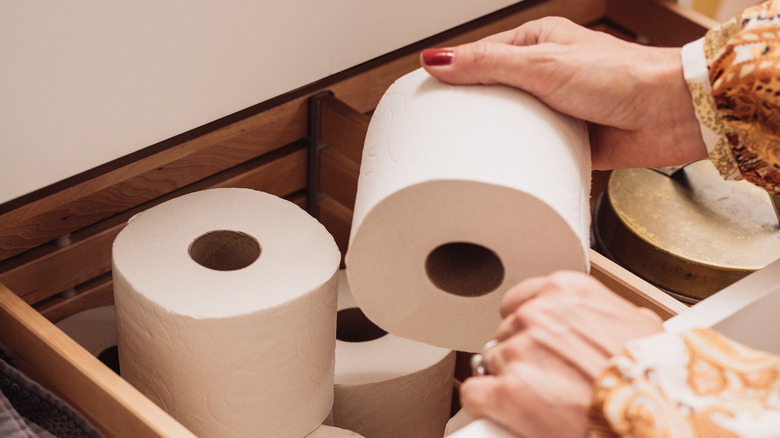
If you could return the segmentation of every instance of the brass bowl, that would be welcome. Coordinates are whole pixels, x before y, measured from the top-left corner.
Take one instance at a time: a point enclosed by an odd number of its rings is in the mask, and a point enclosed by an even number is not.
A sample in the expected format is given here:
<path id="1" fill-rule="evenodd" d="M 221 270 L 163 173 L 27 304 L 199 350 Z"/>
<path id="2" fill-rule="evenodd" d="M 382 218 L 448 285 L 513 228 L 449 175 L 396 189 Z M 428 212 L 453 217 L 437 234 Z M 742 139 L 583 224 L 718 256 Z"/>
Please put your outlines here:
<path id="1" fill-rule="evenodd" d="M 673 172 L 663 169 L 624 169 L 612 171 L 605 190 L 594 208 L 593 227 L 594 246 L 597 250 L 634 273 L 680 299 L 690 303 L 704 299 L 750 273 L 765 266 L 780 257 L 780 225 L 770 197 L 765 191 L 744 181 L 724 181 L 709 160 L 700 160 Z"/>

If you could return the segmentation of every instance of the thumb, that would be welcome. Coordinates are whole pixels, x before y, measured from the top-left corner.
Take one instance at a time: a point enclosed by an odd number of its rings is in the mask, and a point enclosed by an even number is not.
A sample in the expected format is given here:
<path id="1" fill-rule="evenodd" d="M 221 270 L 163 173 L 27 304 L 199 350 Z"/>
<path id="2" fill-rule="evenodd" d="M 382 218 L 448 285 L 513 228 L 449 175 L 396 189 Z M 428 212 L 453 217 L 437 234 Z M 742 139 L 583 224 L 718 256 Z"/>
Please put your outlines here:
<path id="1" fill-rule="evenodd" d="M 460 398 L 463 409 L 470 417 L 475 419 L 486 418 L 515 433 L 519 432 L 517 423 L 522 421 L 523 412 L 514 405 L 507 398 L 507 393 L 512 391 L 508 384 L 498 376 L 489 375 L 477 378 L 467 378 L 460 386 Z"/>
<path id="2" fill-rule="evenodd" d="M 467 85 L 474 84 L 501 84 L 519 88 L 537 96 L 542 97 L 555 90 L 561 81 L 563 46 L 551 43 L 522 46 L 484 40 L 449 48 L 435 48 L 423 50 L 420 56 L 420 61 L 423 67 L 429 74 L 446 83 Z"/>
<path id="3" fill-rule="evenodd" d="M 468 378 L 460 385 L 460 400 L 463 408 L 469 416 L 476 419 L 481 418 L 488 418 L 492 415 L 494 416 L 497 409 L 504 404 L 497 394 L 504 390 L 502 383 L 498 376 L 492 375 L 488 375 L 477 378 Z"/>

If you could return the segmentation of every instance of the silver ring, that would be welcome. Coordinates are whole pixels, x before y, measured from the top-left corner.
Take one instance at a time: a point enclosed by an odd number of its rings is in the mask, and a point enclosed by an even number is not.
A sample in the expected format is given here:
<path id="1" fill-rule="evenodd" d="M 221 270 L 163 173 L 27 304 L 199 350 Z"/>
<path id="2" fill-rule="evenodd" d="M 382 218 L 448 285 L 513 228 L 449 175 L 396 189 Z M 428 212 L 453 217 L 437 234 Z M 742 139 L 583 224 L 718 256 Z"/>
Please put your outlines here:
<path id="1" fill-rule="evenodd" d="M 481 353 L 476 354 L 472 356 L 470 366 L 471 364 L 472 372 L 473 376 L 485 376 L 491 374 L 488 370 L 485 362 L 484 357 L 489 350 L 498 344 L 498 341 L 494 339 L 486 343 L 482 349 Z"/>

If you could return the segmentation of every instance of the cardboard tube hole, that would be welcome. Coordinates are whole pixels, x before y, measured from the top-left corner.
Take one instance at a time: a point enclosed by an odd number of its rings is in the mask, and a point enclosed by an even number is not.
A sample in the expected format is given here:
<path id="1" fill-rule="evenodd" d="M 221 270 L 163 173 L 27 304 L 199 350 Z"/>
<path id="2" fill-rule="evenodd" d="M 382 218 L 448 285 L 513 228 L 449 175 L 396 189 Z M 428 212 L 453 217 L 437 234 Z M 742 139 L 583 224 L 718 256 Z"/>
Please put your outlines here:
<path id="1" fill-rule="evenodd" d="M 97 358 L 105 365 L 112 369 L 116 374 L 120 374 L 119 362 L 118 355 L 118 346 L 114 345 L 105 349 L 98 354 Z"/>
<path id="2" fill-rule="evenodd" d="M 262 250 L 261 246 L 255 238 L 242 232 L 227 230 L 216 230 L 204 234 L 194 240 L 191 244 L 188 251 L 191 258 L 197 263 L 207 268 L 220 271 L 230 271 L 242 269 L 250 265 L 259 258 Z"/>
<path id="3" fill-rule="evenodd" d="M 481 245 L 463 242 L 453 242 L 439 246 L 429 253 L 426 259 L 425 267 L 428 278 L 435 286 L 444 291 L 455 295 L 467 297 L 478 297 L 489 293 L 497 289 L 503 282 L 505 270 L 500 258 L 491 250 Z"/>
<path id="4" fill-rule="evenodd" d="M 337 312 L 337 329 L 336 338 L 341 341 L 348 342 L 366 342 L 381 338 L 388 333 L 377 326 L 365 316 L 361 309 L 354 307 L 352 308 L 342 309 Z"/>

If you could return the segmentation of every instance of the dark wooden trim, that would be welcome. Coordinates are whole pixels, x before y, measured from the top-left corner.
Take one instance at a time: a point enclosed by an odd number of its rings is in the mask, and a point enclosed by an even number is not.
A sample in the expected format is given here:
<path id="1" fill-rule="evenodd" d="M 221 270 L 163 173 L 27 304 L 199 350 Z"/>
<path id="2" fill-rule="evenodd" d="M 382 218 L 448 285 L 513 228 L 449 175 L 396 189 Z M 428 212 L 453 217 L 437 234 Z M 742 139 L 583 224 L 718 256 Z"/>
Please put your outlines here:
<path id="1" fill-rule="evenodd" d="M 665 0 L 609 0 L 607 4 L 606 19 L 614 23 L 620 28 L 627 29 L 639 37 L 641 42 L 655 46 L 678 47 L 702 37 L 707 30 L 717 25 L 717 22 L 693 11 L 682 8 L 673 1 Z"/>

